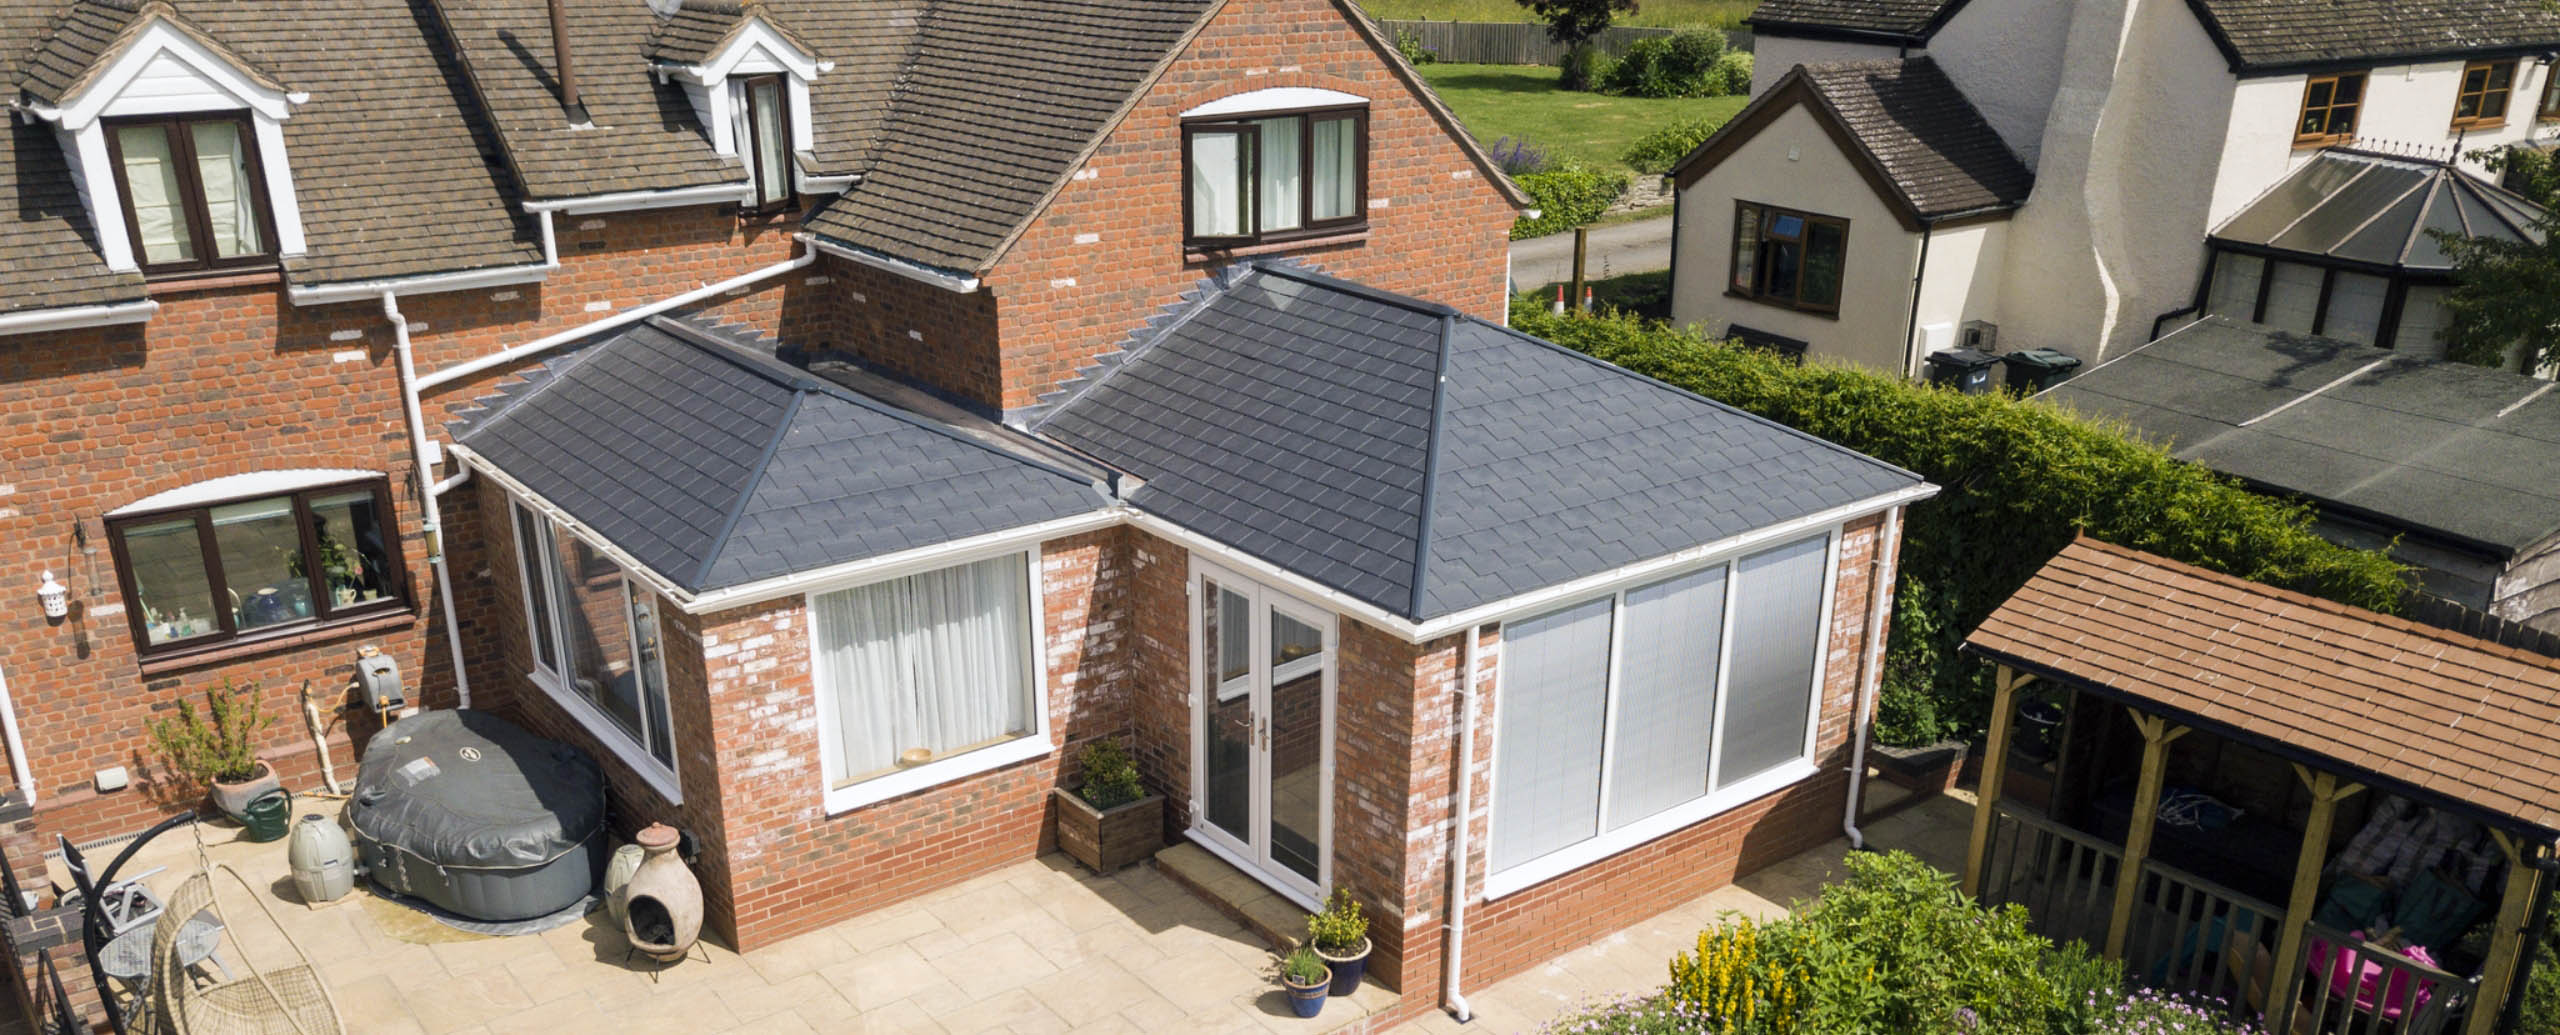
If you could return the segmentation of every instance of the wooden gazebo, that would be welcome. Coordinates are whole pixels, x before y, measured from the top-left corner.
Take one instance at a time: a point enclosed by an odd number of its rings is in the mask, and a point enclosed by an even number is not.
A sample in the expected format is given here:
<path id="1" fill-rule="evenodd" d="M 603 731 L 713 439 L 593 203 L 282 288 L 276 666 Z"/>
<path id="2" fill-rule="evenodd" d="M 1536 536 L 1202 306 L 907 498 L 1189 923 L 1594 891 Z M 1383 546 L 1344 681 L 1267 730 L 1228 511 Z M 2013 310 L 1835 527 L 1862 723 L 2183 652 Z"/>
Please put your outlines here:
<path id="1" fill-rule="evenodd" d="M 1965 872 L 1965 890 L 1989 903 L 2024 901 L 2050 931 L 2084 937 L 2143 981 L 2189 990 L 2229 983 L 2263 1009 L 2270 1032 L 2487 1033 L 2497 1030 L 2530 964 L 2529 925 L 2543 919 L 2560 819 L 2560 661 L 2083 538 L 2064 549 L 1967 639 L 1965 650 L 1998 665 L 1997 694 Z M 2366 790 L 2394 806 L 2478 832 L 2478 902 L 2487 934 L 2474 971 L 2436 969 L 2442 962 L 2318 923 L 2343 804 Z M 2233 757 L 2262 761 L 2255 783 L 2284 783 L 2284 804 L 2249 826 L 2168 835 L 2205 846 L 2192 856 L 2208 859 L 2299 838 L 2289 877 L 2257 898 L 2190 861 L 2179 867 L 2154 857 L 2173 744 L 2193 732 L 2217 748 L 2204 762 L 2191 750 L 2180 761 L 2190 774 Z M 2022 694 L 2046 698 L 2030 719 L 2062 786 L 2131 785 L 2130 806 L 2113 812 L 2121 837 L 2057 818 L 2071 795 L 2014 771 L 2039 753 L 2014 749 Z M 2089 750 L 2103 724 L 2124 747 L 2113 753 Z"/>

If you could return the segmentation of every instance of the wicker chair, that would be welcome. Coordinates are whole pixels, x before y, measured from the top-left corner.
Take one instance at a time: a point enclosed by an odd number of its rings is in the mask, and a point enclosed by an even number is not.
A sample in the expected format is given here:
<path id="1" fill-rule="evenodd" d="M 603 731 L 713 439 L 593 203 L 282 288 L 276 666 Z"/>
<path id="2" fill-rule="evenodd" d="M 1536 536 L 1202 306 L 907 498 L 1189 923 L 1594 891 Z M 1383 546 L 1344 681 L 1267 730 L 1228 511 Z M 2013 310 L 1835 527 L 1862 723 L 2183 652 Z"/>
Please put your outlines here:
<path id="1" fill-rule="evenodd" d="M 315 967 L 253 887 L 229 866 L 217 866 L 189 877 L 169 896 L 153 939 L 153 967 L 140 1029 L 153 1035 L 342 1035 L 345 1031 L 332 997 Z M 181 961 L 179 936 L 184 920 L 209 907 L 228 930 L 232 929 L 213 891 L 211 871 L 219 870 L 239 882 L 297 957 L 293 964 L 272 970 L 258 967 L 253 959 L 244 961 L 247 977 L 199 986 Z"/>

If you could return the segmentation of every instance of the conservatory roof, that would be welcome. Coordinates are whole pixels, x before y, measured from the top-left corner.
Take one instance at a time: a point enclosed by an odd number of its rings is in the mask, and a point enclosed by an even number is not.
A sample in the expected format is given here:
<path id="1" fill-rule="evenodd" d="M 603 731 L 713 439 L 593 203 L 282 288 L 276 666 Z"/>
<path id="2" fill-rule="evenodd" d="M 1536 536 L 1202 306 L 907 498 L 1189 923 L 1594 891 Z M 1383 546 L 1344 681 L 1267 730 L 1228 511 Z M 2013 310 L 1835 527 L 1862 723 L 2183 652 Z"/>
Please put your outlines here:
<path id="1" fill-rule="evenodd" d="M 2215 230 L 2213 240 L 2338 261 L 2417 272 L 2449 273 L 2454 263 L 2430 231 L 2514 241 L 2540 241 L 2536 220 L 2542 211 L 2530 201 L 2445 163 L 2332 148 L 2317 155 Z"/>

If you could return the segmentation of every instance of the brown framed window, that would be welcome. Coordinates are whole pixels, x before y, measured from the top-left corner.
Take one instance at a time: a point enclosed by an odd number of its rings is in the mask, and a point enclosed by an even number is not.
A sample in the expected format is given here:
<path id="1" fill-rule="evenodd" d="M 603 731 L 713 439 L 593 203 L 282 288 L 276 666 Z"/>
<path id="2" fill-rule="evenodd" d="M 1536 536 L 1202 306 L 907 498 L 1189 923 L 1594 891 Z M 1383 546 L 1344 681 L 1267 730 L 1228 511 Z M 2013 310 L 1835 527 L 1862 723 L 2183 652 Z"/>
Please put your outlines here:
<path id="1" fill-rule="evenodd" d="M 2296 142 L 2305 144 L 2326 143 L 2350 139 L 2355 136 L 2367 82 L 2367 72 L 2352 72 L 2310 77 L 2307 83 L 2301 116 L 2297 125 Z"/>
<path id="2" fill-rule="evenodd" d="M 2453 121 L 2455 127 L 2501 126 L 2506 120 L 2518 64 L 2513 58 L 2499 61 L 2475 62 L 2466 65 L 2460 81 Z"/>
<path id="3" fill-rule="evenodd" d="M 2537 119 L 2544 122 L 2560 121 L 2560 62 L 2546 62 L 2545 67 L 2545 79 L 2537 107 Z"/>
<path id="4" fill-rule="evenodd" d="M 751 195 L 747 208 L 754 213 L 769 213 L 788 209 L 796 198 L 792 175 L 791 116 L 788 88 L 781 75 L 765 75 L 744 79 L 739 90 L 739 148 L 749 172 Z"/>
<path id="5" fill-rule="evenodd" d="M 1773 305 L 1820 313 L 1836 313 L 1839 308 L 1849 226 L 1845 219 L 1737 201 L 1729 293 Z"/>
<path id="6" fill-rule="evenodd" d="M 134 256 L 146 275 L 270 263 L 276 253 L 275 234 L 252 124 L 245 111 L 106 120 L 105 127 L 109 153 Z"/>
<path id="7" fill-rule="evenodd" d="M 111 518 L 107 527 L 137 651 L 148 657 L 277 635 L 408 607 L 407 579 L 386 480 L 335 485 Z"/>
<path id="8" fill-rule="evenodd" d="M 1230 247 L 1316 236 L 1356 229 L 1365 224 L 1367 155 L 1366 109 L 1360 107 L 1263 115 L 1241 119 L 1185 123 L 1182 129 L 1186 244 L 1192 247 Z"/>

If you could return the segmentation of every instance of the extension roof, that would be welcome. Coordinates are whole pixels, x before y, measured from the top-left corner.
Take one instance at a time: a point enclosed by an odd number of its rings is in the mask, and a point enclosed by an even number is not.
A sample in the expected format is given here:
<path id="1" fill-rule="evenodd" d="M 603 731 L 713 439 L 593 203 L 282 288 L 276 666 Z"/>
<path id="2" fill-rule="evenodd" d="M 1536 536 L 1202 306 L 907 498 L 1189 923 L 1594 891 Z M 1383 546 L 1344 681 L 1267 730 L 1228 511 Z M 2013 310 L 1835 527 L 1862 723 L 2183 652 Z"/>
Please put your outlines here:
<path id="1" fill-rule="evenodd" d="M 685 591 L 698 593 L 1095 512 L 1109 505 L 1090 478 L 1003 449 L 793 369 L 762 355 L 757 342 L 725 328 L 692 326 L 663 317 L 617 329 L 541 366 L 454 424 L 457 441 Z"/>
<path id="2" fill-rule="evenodd" d="M 2530 201 L 2447 164 L 2331 148 L 2316 155 L 2214 231 L 2213 240 L 2336 262 L 2449 275 L 2454 263 L 2429 230 L 2517 242 L 2542 240 L 2536 221 L 2544 212 Z"/>
<path id="3" fill-rule="evenodd" d="M 2560 12 L 2538 0 L 2187 0 L 2191 8 L 2236 73 L 2270 74 L 2328 66 L 2460 57 L 2481 58 L 2537 52 L 2560 47 Z"/>
<path id="4" fill-rule="evenodd" d="M 1923 57 L 1797 65 L 1672 168 L 1671 174 L 1683 188 L 1696 181 L 1788 110 L 1800 106 L 1812 114 L 1910 230 L 1943 217 L 2014 209 L 2027 199 L 2034 176 L 1932 58 Z"/>
<path id="5" fill-rule="evenodd" d="M 1894 45 L 1922 45 L 1963 6 L 1967 0 L 1763 0 L 1746 21 L 1759 36 L 1831 39 Z"/>
<path id="6" fill-rule="evenodd" d="M 2521 823 L 2547 840 L 2560 830 L 2560 660 L 2238 578 L 2083 537 L 2064 549 L 1966 639 L 1966 651 L 2200 728 L 2271 748 L 2281 755 L 2513 828 Z"/>
<path id="7" fill-rule="evenodd" d="M 1727 406 L 1450 309 L 1280 264 L 1245 264 L 1204 283 L 1081 381 L 1051 398 L 1031 429 L 1143 479 L 1130 504 L 1409 621 L 1430 619 L 1823 512 L 1888 498 L 1924 485 L 1914 474 Z"/>
<path id="8" fill-rule="evenodd" d="M 2560 395 L 2550 382 L 2475 366 L 2420 359 L 2373 347 L 2294 335 L 2212 316 L 2090 370 L 2039 396 L 2092 414 L 2125 421 L 2149 437 L 2166 441 L 2174 454 L 2268 489 L 2311 498 L 2322 507 L 2510 559 L 2560 535 Z"/>

